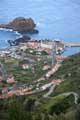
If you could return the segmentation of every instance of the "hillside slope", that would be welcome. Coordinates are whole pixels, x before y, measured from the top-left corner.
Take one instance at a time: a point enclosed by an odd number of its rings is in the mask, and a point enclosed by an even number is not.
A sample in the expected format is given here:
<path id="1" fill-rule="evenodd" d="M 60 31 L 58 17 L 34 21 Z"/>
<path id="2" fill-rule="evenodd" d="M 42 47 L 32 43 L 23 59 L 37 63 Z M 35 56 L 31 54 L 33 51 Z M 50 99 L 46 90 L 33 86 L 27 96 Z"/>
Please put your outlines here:
<path id="1" fill-rule="evenodd" d="M 55 77 L 61 78 L 64 79 L 64 82 L 59 85 L 55 90 L 55 94 L 59 94 L 65 92 L 74 91 L 78 93 L 80 93 L 80 53 L 79 53 L 77 54 L 76 54 L 72 56 L 71 56 L 65 60 L 64 60 L 60 69 L 56 72 Z"/>

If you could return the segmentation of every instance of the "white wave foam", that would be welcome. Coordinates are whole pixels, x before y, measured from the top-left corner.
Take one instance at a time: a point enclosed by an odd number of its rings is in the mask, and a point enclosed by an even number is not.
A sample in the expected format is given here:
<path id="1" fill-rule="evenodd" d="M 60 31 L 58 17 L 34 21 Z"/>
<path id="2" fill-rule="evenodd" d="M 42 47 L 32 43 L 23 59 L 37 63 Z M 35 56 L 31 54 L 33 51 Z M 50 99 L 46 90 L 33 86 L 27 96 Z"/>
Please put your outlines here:
<path id="1" fill-rule="evenodd" d="M 19 35 L 19 37 L 23 37 L 22 36 L 18 31 L 14 31 L 16 35 Z"/>
<path id="2" fill-rule="evenodd" d="M 8 30 L 11 32 L 13 32 L 13 30 L 11 29 Z"/>
<path id="3" fill-rule="evenodd" d="M 37 22 L 37 26 L 40 26 L 40 22 Z"/>
<path id="4" fill-rule="evenodd" d="M 6 31 L 13 32 L 17 35 L 22 36 L 18 31 L 13 31 L 12 29 L 0 28 L 1 31 Z"/>
<path id="5" fill-rule="evenodd" d="M 4 30 L 4 28 L 0 28 L 0 30 Z"/>
<path id="6" fill-rule="evenodd" d="M 37 27 L 45 27 L 46 25 L 46 24 L 41 22 L 37 22 Z"/>
<path id="7" fill-rule="evenodd" d="M 0 28 L 0 30 L 7 31 L 13 32 L 13 30 L 12 29 Z"/>

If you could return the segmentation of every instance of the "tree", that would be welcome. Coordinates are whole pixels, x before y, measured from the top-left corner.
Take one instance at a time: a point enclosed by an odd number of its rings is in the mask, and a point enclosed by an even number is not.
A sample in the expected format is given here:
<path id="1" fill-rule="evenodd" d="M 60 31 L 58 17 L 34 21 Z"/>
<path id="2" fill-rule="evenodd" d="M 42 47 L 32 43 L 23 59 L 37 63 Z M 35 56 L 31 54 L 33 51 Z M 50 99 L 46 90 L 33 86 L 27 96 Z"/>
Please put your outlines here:
<path id="1" fill-rule="evenodd" d="M 80 120 L 80 103 L 77 107 L 76 114 L 76 120 Z"/>
<path id="2" fill-rule="evenodd" d="M 18 101 L 16 101 L 10 104 L 9 113 L 9 119 L 7 120 L 32 120 L 31 114 L 30 113 L 25 111 L 23 107 L 23 104 L 20 102 Z"/>

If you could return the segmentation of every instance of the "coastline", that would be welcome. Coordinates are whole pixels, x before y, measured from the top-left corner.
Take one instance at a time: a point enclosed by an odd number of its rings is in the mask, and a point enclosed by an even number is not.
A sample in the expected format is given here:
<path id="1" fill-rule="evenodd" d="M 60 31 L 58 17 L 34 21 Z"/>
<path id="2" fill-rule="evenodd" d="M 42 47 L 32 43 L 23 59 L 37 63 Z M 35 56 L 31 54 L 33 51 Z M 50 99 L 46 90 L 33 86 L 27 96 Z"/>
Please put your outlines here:
<path id="1" fill-rule="evenodd" d="M 0 31 L 7 31 L 14 32 L 16 34 L 21 36 L 22 38 L 22 35 L 17 31 L 15 31 L 12 29 L 0 28 Z"/>
<path id="2" fill-rule="evenodd" d="M 79 48 L 75 47 L 71 47 L 69 46 L 65 49 L 66 50 L 62 52 L 63 57 L 64 56 L 67 55 L 67 56 L 75 54 L 79 52 L 80 52 L 80 46 Z M 22 38 L 27 34 L 21 34 L 17 31 L 15 31 L 12 29 L 0 28 L 0 31 L 8 31 L 14 33 L 16 34 L 14 35 L 18 35 L 16 38 L 16 39 L 10 41 L 15 41 L 20 38 Z M 8 50 L 12 48 L 12 46 L 11 47 L 10 45 L 9 42 L 8 44 L 9 46 L 3 47 L 5 48 L 0 48 L 0 51 L 3 51 Z M 48 39 L 44 39 L 43 41 L 47 42 L 45 41 L 49 40 L 47 41 L 52 42 L 55 40 L 62 41 L 58 39 L 52 39 L 54 40 Z M 40 39 L 30 38 L 33 39 L 35 42 L 35 40 L 40 41 L 42 41 Z M 64 41 L 61 42 L 66 43 Z M 14 48 L 16 45 L 13 46 Z M 8 40 L 6 41 L 8 42 Z"/>

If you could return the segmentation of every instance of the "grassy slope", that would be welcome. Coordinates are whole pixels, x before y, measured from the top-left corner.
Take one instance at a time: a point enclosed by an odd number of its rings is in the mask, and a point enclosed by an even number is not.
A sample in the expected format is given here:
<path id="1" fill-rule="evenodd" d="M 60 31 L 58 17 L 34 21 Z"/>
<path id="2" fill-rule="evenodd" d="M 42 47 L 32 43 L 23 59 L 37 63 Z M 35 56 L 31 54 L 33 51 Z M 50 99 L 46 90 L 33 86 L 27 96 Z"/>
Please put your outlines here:
<path id="1" fill-rule="evenodd" d="M 75 55 L 74 55 L 70 57 L 63 62 L 62 66 L 57 72 L 54 77 L 63 78 L 65 81 L 61 84 L 55 89 L 55 94 L 59 94 L 64 92 L 73 91 L 78 92 L 79 94 L 80 90 L 80 53 Z"/>
<path id="2" fill-rule="evenodd" d="M 46 100 L 46 102 L 42 105 L 43 107 L 41 108 L 48 110 L 48 111 L 50 110 L 52 106 L 54 106 L 53 109 L 53 111 L 55 106 L 55 108 L 59 106 L 56 105 L 63 103 L 63 100 L 64 102 L 67 98 L 68 102 L 72 102 L 70 103 L 69 103 L 72 107 L 73 105 L 74 100 L 73 99 L 74 97 L 69 96 L 71 97 L 58 96 L 56 95 L 66 92 L 73 91 L 79 93 L 80 91 L 80 53 L 75 55 L 69 57 L 69 58 L 64 61 L 63 62 L 61 67 L 56 73 L 54 76 L 51 77 L 56 78 L 63 78 L 64 80 L 65 81 L 58 86 L 56 88 L 53 94 L 54 95 L 56 96 L 48 100 Z M 59 109 L 61 109 L 60 107 Z"/>

